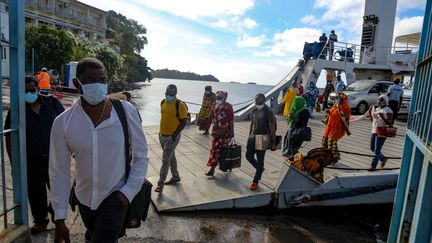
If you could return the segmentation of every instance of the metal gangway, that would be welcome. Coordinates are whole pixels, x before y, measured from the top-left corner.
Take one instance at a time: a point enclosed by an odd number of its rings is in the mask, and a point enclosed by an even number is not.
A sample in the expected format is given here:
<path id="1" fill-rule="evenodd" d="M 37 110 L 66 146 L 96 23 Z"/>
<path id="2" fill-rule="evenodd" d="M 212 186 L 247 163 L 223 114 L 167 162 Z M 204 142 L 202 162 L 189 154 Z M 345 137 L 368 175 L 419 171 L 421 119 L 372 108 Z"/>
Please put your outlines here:
<path id="1" fill-rule="evenodd" d="M 322 70 L 336 70 L 345 72 L 347 85 L 356 81 L 356 76 L 355 71 L 362 70 L 366 72 L 370 72 L 372 77 L 375 70 L 383 70 L 394 73 L 400 71 L 413 73 L 415 69 L 418 49 L 416 45 L 411 43 L 401 46 L 371 46 L 361 45 L 343 42 L 335 42 L 332 44 L 326 43 L 318 52 L 313 55 L 311 48 L 307 48 L 313 43 L 305 43 L 305 47 L 303 56 L 292 70 L 275 86 L 265 93 L 266 100 L 277 114 L 279 109 L 278 98 L 284 90 L 291 86 L 293 82 L 303 81 L 304 88 L 308 86 L 310 81 L 316 82 Z M 235 116 L 236 121 L 240 121 L 249 120 L 254 106 L 253 100 L 251 102 L 236 111 Z"/>

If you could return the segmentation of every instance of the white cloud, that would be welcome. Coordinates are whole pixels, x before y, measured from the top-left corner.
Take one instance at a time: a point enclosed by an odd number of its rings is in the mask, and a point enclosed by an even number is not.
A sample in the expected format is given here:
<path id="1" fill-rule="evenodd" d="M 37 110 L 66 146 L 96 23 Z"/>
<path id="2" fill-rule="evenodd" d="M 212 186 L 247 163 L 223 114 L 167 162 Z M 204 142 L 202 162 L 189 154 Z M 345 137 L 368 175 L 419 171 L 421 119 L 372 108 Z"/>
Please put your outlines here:
<path id="1" fill-rule="evenodd" d="M 219 20 L 219 21 L 211 23 L 210 25 L 211 27 L 226 28 L 228 27 L 228 21 L 224 20 Z"/>
<path id="2" fill-rule="evenodd" d="M 198 40 L 199 43 L 202 44 L 208 45 L 213 44 L 214 44 L 213 40 L 209 38 L 205 37 L 199 37 Z"/>
<path id="3" fill-rule="evenodd" d="M 216 1 L 212 0 L 184 0 L 180 1 L 164 0 L 133 0 L 137 5 L 144 4 L 149 7 L 159 10 L 168 12 L 175 15 L 191 19 L 197 19 L 200 17 L 213 17 L 223 15 L 243 15 L 245 11 L 253 7 L 256 1 L 252 0 L 238 0 L 234 1 L 230 0 L 220 0 Z"/>
<path id="4" fill-rule="evenodd" d="M 263 52 L 255 52 L 254 55 L 259 56 L 278 56 L 282 57 L 291 54 L 297 55 L 299 58 L 302 53 L 305 41 L 310 41 L 315 40 L 321 35 L 321 31 L 319 29 L 307 28 L 293 28 L 291 29 L 287 29 L 280 33 L 276 33 L 273 38 L 273 45 L 269 47 L 267 51 Z"/>
<path id="5" fill-rule="evenodd" d="M 426 4 L 426 0 L 398 0 L 398 4 L 397 9 L 398 12 L 402 12 L 406 11 L 410 9 L 414 9 L 419 8 L 424 9 Z"/>
<path id="6" fill-rule="evenodd" d="M 243 25 L 247 28 L 250 29 L 252 29 L 257 26 L 257 22 L 249 18 L 247 18 L 243 21 Z"/>
<path id="7" fill-rule="evenodd" d="M 395 24 L 394 31 L 394 35 L 395 37 L 401 35 L 410 34 L 418 32 L 421 32 L 421 30 L 423 22 L 423 16 L 413 16 L 415 17 L 410 17 L 401 19 L 397 18 Z"/>
<path id="8" fill-rule="evenodd" d="M 243 48 L 248 47 L 259 47 L 263 43 L 265 39 L 265 35 L 261 34 L 263 35 L 260 35 L 253 37 L 247 35 L 243 35 L 242 37 L 238 39 L 236 43 L 237 47 Z"/>
<path id="9" fill-rule="evenodd" d="M 306 15 L 301 19 L 302 23 L 308 24 L 311 25 L 318 25 L 320 23 L 320 19 L 319 19 L 313 15 L 309 14 L 307 15 Z"/>

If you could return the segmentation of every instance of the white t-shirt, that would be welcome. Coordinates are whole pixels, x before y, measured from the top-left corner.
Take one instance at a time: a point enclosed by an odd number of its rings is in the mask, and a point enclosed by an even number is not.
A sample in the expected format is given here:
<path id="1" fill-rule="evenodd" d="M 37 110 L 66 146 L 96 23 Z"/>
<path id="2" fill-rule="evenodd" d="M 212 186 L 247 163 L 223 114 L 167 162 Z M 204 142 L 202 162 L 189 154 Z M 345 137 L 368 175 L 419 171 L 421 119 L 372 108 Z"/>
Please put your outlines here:
<path id="1" fill-rule="evenodd" d="M 374 108 L 372 108 L 372 120 L 373 118 L 372 125 L 372 133 L 377 133 L 376 131 L 377 127 L 385 127 L 386 125 L 385 121 L 382 118 L 379 114 L 381 113 L 386 120 L 387 118 L 387 114 L 392 113 L 393 113 L 391 109 L 387 106 L 383 108 L 382 107 Z"/>

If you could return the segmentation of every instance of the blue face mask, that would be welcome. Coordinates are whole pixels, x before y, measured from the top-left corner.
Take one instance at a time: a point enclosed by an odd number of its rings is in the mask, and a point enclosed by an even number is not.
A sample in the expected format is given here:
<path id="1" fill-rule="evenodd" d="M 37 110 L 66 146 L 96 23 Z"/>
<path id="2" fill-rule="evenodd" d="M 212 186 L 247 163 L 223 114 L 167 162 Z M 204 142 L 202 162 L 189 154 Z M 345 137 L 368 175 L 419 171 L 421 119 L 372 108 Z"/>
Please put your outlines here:
<path id="1" fill-rule="evenodd" d="M 176 96 L 166 95 L 165 99 L 170 102 L 171 101 L 173 101 L 175 97 Z"/>
<path id="2" fill-rule="evenodd" d="M 103 101 L 105 98 L 107 94 L 107 86 L 106 84 L 98 83 L 92 83 L 90 84 L 84 84 L 86 85 L 81 84 L 81 85 L 83 92 L 82 97 L 91 105 L 96 105 Z"/>
<path id="3" fill-rule="evenodd" d="M 33 93 L 35 92 L 26 92 L 25 95 L 25 99 L 26 103 L 32 104 L 35 103 L 38 98 L 38 94 L 37 92 Z"/>

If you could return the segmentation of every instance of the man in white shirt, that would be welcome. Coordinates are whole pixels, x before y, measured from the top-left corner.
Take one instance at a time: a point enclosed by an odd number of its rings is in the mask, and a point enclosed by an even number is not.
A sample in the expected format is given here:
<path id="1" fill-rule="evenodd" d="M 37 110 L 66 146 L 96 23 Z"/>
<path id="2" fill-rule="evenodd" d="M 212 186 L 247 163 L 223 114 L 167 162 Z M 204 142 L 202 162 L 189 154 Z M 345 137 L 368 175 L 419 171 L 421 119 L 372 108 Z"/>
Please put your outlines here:
<path id="1" fill-rule="evenodd" d="M 55 212 L 55 242 L 70 242 L 69 233 L 64 221 L 67 217 L 67 211 L 71 182 L 71 154 L 75 155 L 76 186 L 75 193 L 79 203 L 80 214 L 87 229 L 86 238 L 92 242 L 116 242 L 120 234 L 129 204 L 141 188 L 147 172 L 148 162 L 146 138 L 143 133 L 140 118 L 135 108 L 129 103 L 125 101 L 121 102 L 124 108 L 129 131 L 130 154 L 132 155 L 131 167 L 128 178 L 126 178 L 125 144 L 122 126 L 118 115 L 110 101 L 106 98 L 107 90 L 107 73 L 105 68 L 99 60 L 92 58 L 85 58 L 78 63 L 76 73 L 77 79 L 73 80 L 82 97 L 70 108 L 59 116 L 54 122 L 51 134 L 50 147 L 49 172 L 52 189 L 52 197 L 51 201 Z"/>

